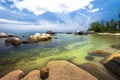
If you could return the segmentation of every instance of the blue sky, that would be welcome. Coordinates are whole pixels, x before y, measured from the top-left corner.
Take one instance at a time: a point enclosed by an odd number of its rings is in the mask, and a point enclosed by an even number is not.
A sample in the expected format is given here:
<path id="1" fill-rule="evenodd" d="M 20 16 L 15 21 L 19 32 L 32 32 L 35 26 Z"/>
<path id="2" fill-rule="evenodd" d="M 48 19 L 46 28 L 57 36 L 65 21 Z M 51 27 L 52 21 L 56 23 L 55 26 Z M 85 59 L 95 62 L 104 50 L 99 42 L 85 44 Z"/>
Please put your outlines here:
<path id="1" fill-rule="evenodd" d="M 86 30 L 89 26 L 91 22 L 105 20 L 111 20 L 109 19 L 114 18 L 116 21 L 118 18 L 118 14 L 120 6 L 120 0 L 0 0 L 0 32 L 5 30 L 10 31 L 14 30 L 18 31 L 23 30 L 30 30 L 45 31 L 49 30 L 58 31 L 71 31 L 82 30 Z"/>

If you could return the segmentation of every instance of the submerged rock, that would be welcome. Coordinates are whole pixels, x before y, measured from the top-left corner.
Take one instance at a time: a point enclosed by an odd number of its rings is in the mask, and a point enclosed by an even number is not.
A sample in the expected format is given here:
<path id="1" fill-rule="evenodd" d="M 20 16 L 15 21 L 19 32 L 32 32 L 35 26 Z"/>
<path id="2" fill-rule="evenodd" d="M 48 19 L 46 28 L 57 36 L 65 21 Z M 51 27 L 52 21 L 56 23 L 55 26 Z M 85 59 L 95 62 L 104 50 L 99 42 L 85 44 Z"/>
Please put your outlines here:
<path id="1" fill-rule="evenodd" d="M 52 31 L 48 31 L 45 33 L 53 35 L 54 34 L 55 34 L 57 33 Z"/>
<path id="2" fill-rule="evenodd" d="M 21 40 L 18 38 L 9 38 L 11 39 L 6 39 L 5 42 L 7 44 L 11 44 L 15 46 L 19 46 L 21 44 Z"/>
<path id="3" fill-rule="evenodd" d="M 102 62 L 102 63 L 106 63 L 113 59 L 115 57 L 120 57 L 120 50 L 119 50 L 114 53 L 106 57 Z"/>
<path id="4" fill-rule="evenodd" d="M 107 68 L 107 69 L 114 73 L 118 78 L 120 80 L 120 57 L 114 57 L 113 59 L 103 65 Z"/>
<path id="5" fill-rule="evenodd" d="M 116 49 L 120 49 L 120 44 L 112 44 L 111 47 Z"/>
<path id="6" fill-rule="evenodd" d="M 103 67 L 90 63 L 85 63 L 79 66 L 81 67 L 85 70 L 92 74 L 94 76 L 99 80 L 118 80 L 114 78 L 113 75 L 112 75 Z"/>
<path id="7" fill-rule="evenodd" d="M 40 71 L 38 70 L 34 70 L 32 71 L 27 75 L 23 78 L 20 80 L 42 80 L 40 77 Z"/>
<path id="8" fill-rule="evenodd" d="M 119 80 L 120 78 L 120 50 L 112 54 L 103 60 L 102 62 L 106 68 L 112 72 L 116 75 Z"/>
<path id="9" fill-rule="evenodd" d="M 19 80 L 23 77 L 24 73 L 23 71 L 19 70 L 14 70 L 16 71 L 12 71 L 10 72 L 6 75 L 0 79 L 1 80 Z"/>
<path id="10" fill-rule="evenodd" d="M 72 32 L 68 32 L 65 34 L 74 34 Z"/>
<path id="11" fill-rule="evenodd" d="M 106 51 L 100 50 L 94 50 L 90 52 L 87 54 L 94 56 L 100 56 L 104 57 L 110 55 L 111 53 Z"/>
<path id="12" fill-rule="evenodd" d="M 49 77 L 45 80 L 97 80 L 97 79 L 86 71 L 80 68 L 69 62 L 60 60 L 61 61 L 52 61 L 47 64 L 47 66 L 49 69 Z"/>
<path id="13" fill-rule="evenodd" d="M 28 44 L 32 42 L 29 41 L 22 41 L 23 44 Z"/>
<path id="14" fill-rule="evenodd" d="M 84 58 L 91 61 L 94 60 L 94 57 L 90 56 L 87 56 Z"/>

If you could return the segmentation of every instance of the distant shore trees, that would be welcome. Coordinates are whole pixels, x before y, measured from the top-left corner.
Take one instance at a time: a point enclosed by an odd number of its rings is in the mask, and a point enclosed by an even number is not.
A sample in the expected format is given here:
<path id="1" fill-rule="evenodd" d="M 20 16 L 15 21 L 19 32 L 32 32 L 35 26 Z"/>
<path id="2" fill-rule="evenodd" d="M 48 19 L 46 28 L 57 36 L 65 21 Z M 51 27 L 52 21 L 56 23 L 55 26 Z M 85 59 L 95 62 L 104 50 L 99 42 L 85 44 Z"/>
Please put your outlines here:
<path id="1" fill-rule="evenodd" d="M 91 23 L 90 28 L 89 27 L 88 31 L 101 32 L 110 32 L 111 33 L 120 32 L 120 18 L 120 14 L 118 15 L 119 19 L 119 20 L 115 21 L 114 19 L 109 20 L 111 21 L 106 21 L 102 20 L 101 22 L 95 22 Z"/>

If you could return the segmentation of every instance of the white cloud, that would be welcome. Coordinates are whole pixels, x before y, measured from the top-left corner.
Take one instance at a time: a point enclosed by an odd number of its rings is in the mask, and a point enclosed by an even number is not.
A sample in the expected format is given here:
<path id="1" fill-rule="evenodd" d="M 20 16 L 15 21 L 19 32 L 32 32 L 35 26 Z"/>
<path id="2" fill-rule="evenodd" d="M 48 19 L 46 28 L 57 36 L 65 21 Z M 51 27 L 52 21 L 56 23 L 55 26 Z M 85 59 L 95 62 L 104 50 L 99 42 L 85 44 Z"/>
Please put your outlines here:
<path id="1" fill-rule="evenodd" d="M 36 15 L 42 14 L 46 12 L 47 11 L 53 12 L 66 13 L 78 10 L 79 9 L 83 9 L 87 6 L 91 4 L 92 1 L 95 1 L 93 0 L 48 0 L 50 1 L 46 0 L 23 0 L 21 1 L 17 0 L 13 0 L 14 4 L 13 7 L 15 7 L 19 9 L 20 10 L 26 9 L 31 12 L 32 12 Z M 93 5 L 89 6 L 92 7 L 92 6 Z"/>
<path id="2" fill-rule="evenodd" d="M 5 8 L 1 6 L 0 5 L 0 10 L 5 10 Z"/>
<path id="3" fill-rule="evenodd" d="M 91 4 L 87 7 L 90 9 L 94 8 L 93 7 L 93 4 Z"/>
<path id="4" fill-rule="evenodd" d="M 72 20 L 65 20 L 68 22 L 61 24 L 63 23 L 56 22 L 58 23 L 52 23 L 45 20 L 41 20 L 37 23 L 39 24 L 34 24 L 30 23 L 28 24 L 24 24 L 24 22 L 14 21 L 7 20 L 1 19 L 0 18 L 0 23 L 3 23 L 1 24 L 0 25 L 0 29 L 3 30 L 17 30 L 15 31 L 19 30 L 20 31 L 21 30 L 26 31 L 24 30 L 38 31 L 45 31 L 49 30 L 56 31 L 76 31 L 80 29 L 81 29 L 81 30 L 85 28 L 85 27 L 82 26 L 84 25 L 80 25 L 80 23 L 76 21 L 73 23 L 74 20 L 70 21 Z M 5 22 L 7 23 L 4 23 Z"/>
<path id="5" fill-rule="evenodd" d="M 95 8 L 95 9 L 90 10 L 91 13 L 100 11 L 100 9 L 99 8 Z"/>
<path id="6" fill-rule="evenodd" d="M 4 23 L 11 24 L 28 24 L 26 22 L 22 22 L 14 20 L 2 19 L 0 19 L 0 23 Z"/>

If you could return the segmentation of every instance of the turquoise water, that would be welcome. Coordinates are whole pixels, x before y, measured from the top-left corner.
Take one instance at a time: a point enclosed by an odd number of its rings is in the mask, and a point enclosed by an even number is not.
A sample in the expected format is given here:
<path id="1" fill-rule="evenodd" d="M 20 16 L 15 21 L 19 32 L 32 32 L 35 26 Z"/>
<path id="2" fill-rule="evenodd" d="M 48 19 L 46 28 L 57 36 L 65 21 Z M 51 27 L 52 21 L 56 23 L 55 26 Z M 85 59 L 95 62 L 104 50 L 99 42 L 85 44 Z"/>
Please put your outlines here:
<path id="1" fill-rule="evenodd" d="M 66 34 L 57 34 L 52 36 L 52 40 L 51 41 L 43 42 L 28 44 L 22 44 L 22 45 L 18 47 L 10 46 L 5 46 L 4 42 L 5 38 L 1 39 L 0 40 L 0 76 L 2 76 L 9 72 L 9 71 L 17 69 L 21 69 L 22 70 L 26 73 L 34 69 L 40 69 L 46 65 L 49 61 L 54 60 L 67 60 L 75 64 L 79 65 L 83 63 L 90 62 L 94 63 L 95 64 L 100 64 L 100 61 L 104 58 L 102 57 L 94 57 L 94 60 L 90 61 L 84 58 L 89 55 L 87 53 L 93 50 L 102 50 L 110 52 L 114 53 L 113 52 L 117 51 L 117 49 L 111 48 L 110 45 L 112 44 L 119 43 L 120 45 L 120 36 L 116 36 L 94 35 L 82 35 Z M 16 36 L 21 38 L 21 40 L 27 40 L 29 36 L 29 34 L 24 34 L 24 38 L 22 33 Z"/>

